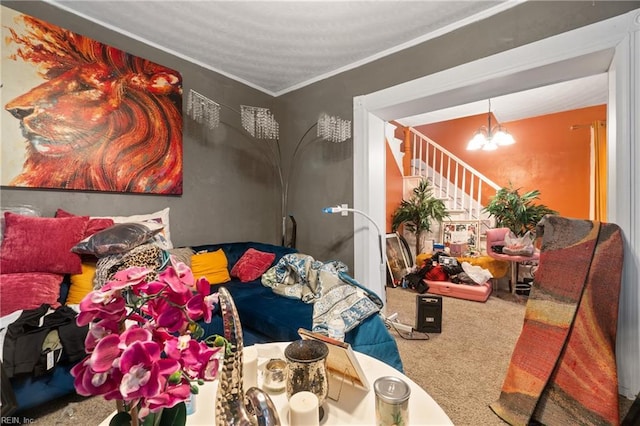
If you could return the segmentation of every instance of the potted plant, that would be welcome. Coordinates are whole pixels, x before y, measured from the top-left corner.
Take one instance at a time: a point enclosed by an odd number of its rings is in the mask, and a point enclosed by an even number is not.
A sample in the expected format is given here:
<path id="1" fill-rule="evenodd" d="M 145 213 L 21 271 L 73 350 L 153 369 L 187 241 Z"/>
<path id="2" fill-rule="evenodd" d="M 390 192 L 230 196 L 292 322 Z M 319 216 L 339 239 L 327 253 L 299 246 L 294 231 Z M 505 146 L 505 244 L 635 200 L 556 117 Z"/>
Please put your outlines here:
<path id="1" fill-rule="evenodd" d="M 409 200 L 403 200 L 393 214 L 392 219 L 392 231 L 395 232 L 400 225 L 404 225 L 406 229 L 415 235 L 416 241 L 416 255 L 422 252 L 422 239 L 421 237 L 424 232 L 431 232 L 432 221 L 440 222 L 445 218 L 449 216 L 446 209 L 444 202 L 433 195 L 433 191 L 430 179 L 424 177 L 415 188 Z"/>
<path id="2" fill-rule="evenodd" d="M 218 294 L 209 294 L 210 284 L 204 277 L 195 279 L 190 268 L 182 262 L 171 263 L 155 280 L 151 280 L 153 270 L 135 266 L 115 273 L 113 279 L 100 288 L 91 292 L 80 302 L 77 320 L 78 326 L 93 325 L 85 341 L 87 357 L 71 369 L 77 393 L 84 396 L 102 395 L 106 400 L 115 400 L 118 411 L 110 421 L 109 426 L 164 425 L 177 426 L 186 424 L 186 402 L 199 391 L 199 385 L 217 378 L 220 360 L 227 349 L 226 340 L 214 334 L 201 341 L 204 331 L 197 321 L 202 319 L 207 323 L 211 322 L 212 314 L 218 303 Z"/>
<path id="3" fill-rule="evenodd" d="M 520 194 L 521 188 L 514 189 L 511 182 L 508 187 L 504 187 L 499 190 L 484 209 L 490 216 L 495 218 L 496 222 L 496 227 L 507 227 L 518 237 L 523 236 L 527 231 L 531 231 L 531 234 L 535 234 L 535 228 L 538 222 L 547 214 L 557 214 L 557 212 L 542 204 L 538 204 L 534 201 L 539 199 L 540 194 L 540 190 L 533 190 Z"/>

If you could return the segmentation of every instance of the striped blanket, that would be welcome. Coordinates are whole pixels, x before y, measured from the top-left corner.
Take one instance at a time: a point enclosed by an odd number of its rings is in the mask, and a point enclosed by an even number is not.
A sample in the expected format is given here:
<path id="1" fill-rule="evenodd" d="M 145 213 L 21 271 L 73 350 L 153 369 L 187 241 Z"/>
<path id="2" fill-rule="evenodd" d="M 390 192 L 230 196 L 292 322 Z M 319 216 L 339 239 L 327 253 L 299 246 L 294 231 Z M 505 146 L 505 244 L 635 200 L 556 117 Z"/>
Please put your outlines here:
<path id="1" fill-rule="evenodd" d="M 523 328 L 515 347 L 499 399 L 489 407 L 507 423 L 514 425 L 526 425 L 533 421 L 548 425 L 615 425 L 619 423 L 618 386 L 615 352 L 616 333 L 623 258 L 623 243 L 620 229 L 617 225 L 548 215 L 538 225 L 538 235 L 543 235 L 540 262 L 526 308 Z"/>

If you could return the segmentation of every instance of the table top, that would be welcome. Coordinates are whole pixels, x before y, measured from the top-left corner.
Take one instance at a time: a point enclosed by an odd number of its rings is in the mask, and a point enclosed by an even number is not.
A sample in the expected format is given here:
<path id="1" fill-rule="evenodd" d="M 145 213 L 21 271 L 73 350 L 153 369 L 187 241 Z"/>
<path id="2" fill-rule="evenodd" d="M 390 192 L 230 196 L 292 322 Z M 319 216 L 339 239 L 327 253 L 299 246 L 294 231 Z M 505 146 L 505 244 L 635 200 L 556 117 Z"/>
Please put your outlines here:
<path id="1" fill-rule="evenodd" d="M 378 377 L 393 376 L 400 378 L 408 384 L 411 390 L 409 402 L 409 424 L 416 425 L 449 425 L 453 424 L 441 407 L 432 399 L 430 395 L 408 377 L 384 363 L 365 354 L 355 352 L 356 357 L 366 375 L 370 385 L 368 391 L 345 382 L 340 388 L 340 381 L 336 378 L 330 376 L 329 387 L 329 396 L 323 404 L 325 414 L 320 424 L 321 426 L 355 424 L 375 425 L 375 395 L 373 389 L 373 384 Z M 218 385 L 217 380 L 200 386 L 200 391 L 196 398 L 196 412 L 186 417 L 188 426 L 209 426 L 215 423 L 215 402 Z M 289 342 L 255 344 L 258 352 L 258 368 L 260 372 L 269 359 L 274 358 L 284 359 L 284 350 Z M 278 410 L 278 415 L 283 426 L 289 425 L 288 419 L 289 415 L 288 400 L 284 391 L 275 392 L 265 388 Z M 262 389 L 262 378 L 259 373 L 258 386 Z M 99 426 L 108 426 L 109 417 Z M 336 402 L 330 398 L 337 397 L 338 390 L 341 390 Z"/>

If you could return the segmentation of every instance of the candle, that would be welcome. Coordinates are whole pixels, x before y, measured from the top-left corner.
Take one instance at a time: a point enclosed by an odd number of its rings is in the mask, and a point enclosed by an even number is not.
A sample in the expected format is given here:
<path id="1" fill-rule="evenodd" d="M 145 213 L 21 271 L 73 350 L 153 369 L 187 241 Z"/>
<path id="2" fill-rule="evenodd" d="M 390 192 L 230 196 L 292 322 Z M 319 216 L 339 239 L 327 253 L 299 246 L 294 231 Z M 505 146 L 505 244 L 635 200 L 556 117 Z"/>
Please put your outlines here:
<path id="1" fill-rule="evenodd" d="M 244 348 L 243 353 L 243 388 L 245 392 L 252 387 L 257 387 L 258 363 L 258 354 L 256 346 L 249 346 Z"/>
<path id="2" fill-rule="evenodd" d="M 301 391 L 291 396 L 289 403 L 289 422 L 291 426 L 319 426 L 319 413 L 318 398 L 314 393 L 306 391 Z"/>

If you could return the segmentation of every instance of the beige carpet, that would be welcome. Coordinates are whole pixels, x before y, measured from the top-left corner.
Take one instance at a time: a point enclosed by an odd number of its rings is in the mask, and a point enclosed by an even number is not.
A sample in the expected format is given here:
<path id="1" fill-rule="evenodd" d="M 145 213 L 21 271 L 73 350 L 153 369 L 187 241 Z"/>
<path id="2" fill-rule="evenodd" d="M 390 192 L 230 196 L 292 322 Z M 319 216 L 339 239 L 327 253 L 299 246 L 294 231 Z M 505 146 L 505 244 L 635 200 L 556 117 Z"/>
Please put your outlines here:
<path id="1" fill-rule="evenodd" d="M 495 401 L 498 397 L 511 354 L 521 329 L 524 315 L 524 305 L 492 297 L 483 303 L 443 297 L 442 333 L 429 334 L 430 339 L 425 341 L 403 339 L 394 332 L 403 361 L 406 374 L 430 394 L 456 425 L 505 425 L 489 408 L 488 404 Z M 414 325 L 417 292 L 398 288 L 387 288 L 388 314 L 397 312 L 403 324 Z"/>
<path id="2" fill-rule="evenodd" d="M 441 406 L 457 426 L 480 426 L 505 425 L 487 406 L 498 398 L 511 353 L 522 327 L 526 298 L 499 291 L 485 303 L 443 297 L 443 317 L 442 334 L 429 334 L 430 340 L 404 340 L 394 332 L 405 367 L 405 374 L 426 390 Z M 45 425 L 98 425 L 115 407 L 114 402 L 107 402 L 98 397 L 86 399 L 71 395 L 24 414 L 33 420 L 32 424 Z M 400 288 L 388 288 L 387 293 L 388 304 L 387 313 L 397 312 L 402 323 L 409 325 L 414 324 L 417 292 Z M 632 402 L 625 398 L 621 398 L 621 415 L 625 414 Z M 412 424 L 419 425 L 419 419 L 412 419 Z"/>

